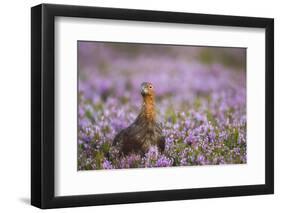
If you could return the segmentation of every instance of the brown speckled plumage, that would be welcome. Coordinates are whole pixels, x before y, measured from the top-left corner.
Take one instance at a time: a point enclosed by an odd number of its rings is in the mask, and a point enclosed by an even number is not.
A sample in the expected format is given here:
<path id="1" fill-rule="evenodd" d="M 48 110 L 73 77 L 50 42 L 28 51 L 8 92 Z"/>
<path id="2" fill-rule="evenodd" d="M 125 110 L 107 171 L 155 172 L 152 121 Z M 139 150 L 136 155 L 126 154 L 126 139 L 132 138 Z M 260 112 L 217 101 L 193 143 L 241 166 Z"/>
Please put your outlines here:
<path id="1" fill-rule="evenodd" d="M 143 97 L 143 102 L 140 114 L 138 116 L 134 122 L 127 128 L 122 130 L 116 135 L 114 139 L 113 144 L 120 148 L 120 154 L 126 155 L 130 153 L 137 153 L 143 155 L 148 151 L 150 146 L 154 145 L 158 146 L 159 150 L 163 152 L 165 148 L 165 139 L 162 135 L 162 131 L 161 126 L 157 123 L 156 119 L 155 104 L 155 95 L 152 83 L 143 82 L 141 86 L 141 94 Z"/>

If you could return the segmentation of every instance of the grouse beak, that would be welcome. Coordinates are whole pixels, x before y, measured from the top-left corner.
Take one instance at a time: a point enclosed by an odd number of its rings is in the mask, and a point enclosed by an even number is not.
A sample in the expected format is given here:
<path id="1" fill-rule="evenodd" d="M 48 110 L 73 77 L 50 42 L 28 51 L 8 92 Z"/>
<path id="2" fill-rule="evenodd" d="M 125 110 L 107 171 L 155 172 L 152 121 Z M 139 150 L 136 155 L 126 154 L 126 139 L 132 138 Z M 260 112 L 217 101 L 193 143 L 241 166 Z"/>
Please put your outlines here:
<path id="1" fill-rule="evenodd" d="M 144 96 L 148 93 L 148 92 L 147 88 L 143 87 L 141 89 L 141 95 Z"/>
<path id="2" fill-rule="evenodd" d="M 141 87 L 141 95 L 144 96 L 148 93 L 148 90 L 145 84 L 144 83 Z"/>

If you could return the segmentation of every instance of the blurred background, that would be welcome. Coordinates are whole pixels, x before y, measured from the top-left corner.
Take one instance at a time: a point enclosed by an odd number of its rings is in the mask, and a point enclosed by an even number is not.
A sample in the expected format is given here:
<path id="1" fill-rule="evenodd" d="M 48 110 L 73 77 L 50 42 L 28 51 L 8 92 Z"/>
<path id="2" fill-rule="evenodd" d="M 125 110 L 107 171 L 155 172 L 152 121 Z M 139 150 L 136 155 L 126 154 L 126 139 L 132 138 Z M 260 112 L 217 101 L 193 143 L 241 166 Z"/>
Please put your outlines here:
<path id="1" fill-rule="evenodd" d="M 246 71 L 246 48 L 227 48 L 211 47 L 189 46 L 156 45 L 150 44 L 136 44 L 92 42 L 81 41 L 78 43 L 79 89 L 88 98 L 93 98 L 94 92 L 101 93 L 104 100 L 109 96 L 122 96 L 129 99 L 136 98 L 140 98 L 139 93 L 139 87 L 142 82 L 147 81 L 152 82 L 156 88 L 157 97 L 159 98 L 164 95 L 179 95 L 185 99 L 189 97 L 194 98 L 199 95 L 205 95 L 221 88 L 226 89 L 236 86 L 240 86 L 245 89 Z"/>

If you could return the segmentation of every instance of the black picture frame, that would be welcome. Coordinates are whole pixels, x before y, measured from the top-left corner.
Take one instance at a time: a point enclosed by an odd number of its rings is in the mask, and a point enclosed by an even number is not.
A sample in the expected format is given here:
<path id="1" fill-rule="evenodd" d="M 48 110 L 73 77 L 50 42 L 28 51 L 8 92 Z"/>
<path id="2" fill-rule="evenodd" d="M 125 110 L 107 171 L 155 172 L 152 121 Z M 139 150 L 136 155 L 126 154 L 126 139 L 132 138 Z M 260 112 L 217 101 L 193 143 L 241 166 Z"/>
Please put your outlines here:
<path id="1" fill-rule="evenodd" d="M 274 194 L 274 20 L 269 18 L 264 18 L 233 16 L 155 11 L 141 10 L 119 9 L 96 7 L 42 4 L 31 8 L 31 204 L 43 209 L 52 208 L 114 204 L 147 202 L 177 200 L 187 199 L 210 198 L 267 194 Z M 55 87 L 54 83 L 55 73 L 54 62 L 55 58 L 54 33 L 54 21 L 57 16 L 69 17 L 92 18 L 154 22 L 209 25 L 224 26 L 231 26 L 255 28 L 264 28 L 266 33 L 265 64 L 266 105 L 265 152 L 265 184 L 257 185 L 236 186 L 207 188 L 136 192 L 104 194 L 63 196 L 57 197 L 54 194 L 55 184 L 54 180 L 55 174 L 54 168 L 55 114 Z"/>

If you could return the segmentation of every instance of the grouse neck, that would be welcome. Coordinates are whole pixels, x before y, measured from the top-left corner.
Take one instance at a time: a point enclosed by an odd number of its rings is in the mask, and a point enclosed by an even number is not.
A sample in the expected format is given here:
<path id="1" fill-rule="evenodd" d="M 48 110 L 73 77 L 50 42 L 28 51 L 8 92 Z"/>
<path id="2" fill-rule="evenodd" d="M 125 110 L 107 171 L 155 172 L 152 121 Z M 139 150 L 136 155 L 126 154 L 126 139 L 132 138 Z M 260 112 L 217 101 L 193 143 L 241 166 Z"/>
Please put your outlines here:
<path id="1" fill-rule="evenodd" d="M 148 95 L 143 98 L 143 111 L 145 116 L 147 120 L 152 122 L 155 121 L 156 114 L 155 111 L 155 104 L 154 95 Z"/>

